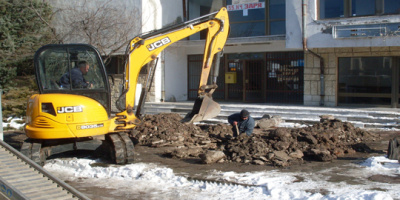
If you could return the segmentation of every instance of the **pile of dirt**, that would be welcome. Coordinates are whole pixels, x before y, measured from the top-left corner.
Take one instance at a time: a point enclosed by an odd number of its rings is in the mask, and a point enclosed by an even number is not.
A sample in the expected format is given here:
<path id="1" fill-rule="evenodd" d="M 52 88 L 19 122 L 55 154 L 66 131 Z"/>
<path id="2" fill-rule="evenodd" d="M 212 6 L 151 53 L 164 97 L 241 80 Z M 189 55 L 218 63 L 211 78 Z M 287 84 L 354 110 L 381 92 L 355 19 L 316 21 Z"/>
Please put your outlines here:
<path id="1" fill-rule="evenodd" d="M 320 123 L 304 128 L 278 128 L 265 130 L 265 129 L 256 128 L 251 136 L 243 134 L 237 137 L 233 137 L 233 133 L 230 125 L 226 124 L 210 125 L 203 125 L 185 124 L 181 123 L 182 117 L 175 113 L 163 113 L 155 115 L 147 115 L 142 119 L 143 123 L 137 126 L 132 135 L 136 144 L 157 147 L 176 147 L 165 154 L 176 158 L 200 158 L 204 163 L 223 162 L 233 162 L 248 163 L 261 165 L 287 166 L 301 163 L 305 160 L 322 161 L 330 161 L 340 156 L 357 152 L 369 152 L 371 150 L 365 145 L 365 141 L 375 140 L 375 136 L 367 131 L 354 127 L 351 123 L 332 118 L 322 118 Z"/>
<path id="2" fill-rule="evenodd" d="M 199 127 L 193 124 L 189 124 L 181 123 L 182 118 L 179 114 L 173 113 L 161 113 L 163 114 L 151 115 L 146 115 L 142 118 L 142 122 L 140 125 L 136 126 L 132 133 L 133 133 L 134 142 L 140 145 L 144 145 L 156 147 L 167 146 L 174 146 L 179 147 L 196 145 L 202 143 L 203 139 L 209 138 L 207 132 L 205 132 Z"/>

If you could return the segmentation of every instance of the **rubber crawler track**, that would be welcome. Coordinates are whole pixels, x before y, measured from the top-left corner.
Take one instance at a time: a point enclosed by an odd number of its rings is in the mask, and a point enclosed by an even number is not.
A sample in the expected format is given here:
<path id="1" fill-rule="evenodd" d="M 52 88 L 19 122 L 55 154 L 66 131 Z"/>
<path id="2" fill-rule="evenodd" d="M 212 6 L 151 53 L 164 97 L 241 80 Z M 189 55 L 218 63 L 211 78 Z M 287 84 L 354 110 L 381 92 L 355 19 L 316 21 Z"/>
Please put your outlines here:
<path id="1" fill-rule="evenodd" d="M 117 164 L 124 164 L 133 163 L 134 159 L 134 146 L 131 140 L 128 135 L 129 134 L 124 132 L 120 132 L 118 133 L 112 133 L 107 135 L 107 139 L 111 145 L 111 159 Z"/>
<path id="2" fill-rule="evenodd" d="M 42 166 L 44 165 L 46 158 L 44 154 L 41 149 L 41 143 L 39 142 L 37 142 L 28 138 L 28 139 L 25 140 L 22 145 L 21 148 L 20 152 L 29 158 L 36 163 Z"/>

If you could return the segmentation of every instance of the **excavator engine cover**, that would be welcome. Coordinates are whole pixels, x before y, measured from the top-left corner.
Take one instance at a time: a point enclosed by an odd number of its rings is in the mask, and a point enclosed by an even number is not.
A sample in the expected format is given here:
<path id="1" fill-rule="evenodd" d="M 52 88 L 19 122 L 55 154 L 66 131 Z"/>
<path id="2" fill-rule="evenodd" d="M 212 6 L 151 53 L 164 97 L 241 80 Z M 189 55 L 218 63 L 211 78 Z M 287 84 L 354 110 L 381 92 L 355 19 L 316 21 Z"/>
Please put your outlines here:
<path id="1" fill-rule="evenodd" d="M 207 95 L 203 95 L 198 97 L 195 101 L 192 111 L 186 115 L 186 117 L 181 121 L 187 123 L 191 123 L 200 121 L 213 118 L 217 116 L 220 112 L 221 109 L 219 104 L 215 102 L 212 98 Z"/>

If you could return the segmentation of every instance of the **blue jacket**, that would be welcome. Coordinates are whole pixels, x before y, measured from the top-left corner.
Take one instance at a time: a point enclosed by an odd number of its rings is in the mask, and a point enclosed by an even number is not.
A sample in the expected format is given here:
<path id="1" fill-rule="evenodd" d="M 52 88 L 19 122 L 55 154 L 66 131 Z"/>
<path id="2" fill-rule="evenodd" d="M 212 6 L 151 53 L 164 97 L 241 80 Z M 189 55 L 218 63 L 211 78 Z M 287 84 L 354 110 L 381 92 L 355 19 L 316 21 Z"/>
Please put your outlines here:
<path id="1" fill-rule="evenodd" d="M 233 124 L 233 122 L 236 121 L 238 122 L 238 128 L 240 133 L 237 134 L 239 134 L 245 132 L 249 137 L 252 133 L 255 125 L 255 123 L 254 119 L 250 116 L 249 115 L 248 119 L 244 120 L 241 118 L 240 113 L 236 113 L 231 115 L 228 117 L 228 121 L 232 126 Z"/>
<path id="2" fill-rule="evenodd" d="M 82 73 L 79 68 L 72 68 L 71 73 L 72 87 L 75 88 L 87 88 L 89 85 L 85 79 Z M 63 88 L 70 88 L 70 73 L 68 72 L 61 77 L 60 82 Z"/>

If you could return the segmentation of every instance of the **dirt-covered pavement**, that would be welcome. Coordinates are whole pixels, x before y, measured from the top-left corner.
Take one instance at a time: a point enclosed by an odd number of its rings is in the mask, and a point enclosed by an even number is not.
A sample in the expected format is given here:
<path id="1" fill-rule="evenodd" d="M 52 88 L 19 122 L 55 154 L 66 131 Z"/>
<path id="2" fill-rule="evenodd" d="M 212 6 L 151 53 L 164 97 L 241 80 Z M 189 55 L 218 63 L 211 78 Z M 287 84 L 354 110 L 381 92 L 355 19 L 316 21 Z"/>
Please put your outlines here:
<path id="1" fill-rule="evenodd" d="M 213 170 L 224 171 L 233 171 L 237 173 L 276 170 L 283 172 L 308 172 L 312 173 L 334 168 L 338 171 L 347 171 L 349 163 L 360 162 L 366 158 L 377 155 L 385 155 L 389 139 L 400 135 L 398 131 L 368 131 L 357 128 L 349 123 L 327 118 L 315 125 L 303 128 L 272 128 L 266 129 L 256 128 L 253 135 L 249 137 L 244 135 L 233 137 L 231 128 L 228 124 L 207 125 L 180 124 L 181 117 L 176 114 L 166 113 L 155 115 L 148 115 L 143 118 L 143 123 L 134 130 L 131 135 L 135 145 L 135 162 L 154 163 L 171 168 L 177 174 L 194 179 L 216 181 L 208 178 L 207 173 Z M 82 185 L 78 182 L 69 182 L 73 186 L 81 190 L 90 197 L 102 196 L 100 199 L 113 198 L 118 198 L 118 196 L 112 196 L 110 191 L 100 188 Z M 4 140 L 18 150 L 26 136 L 23 132 L 10 131 L 4 133 Z M 369 177 L 370 181 L 400 183 L 400 177 L 392 177 L 380 175 Z M 351 183 L 355 181 L 353 177 L 340 176 L 333 176 L 329 181 Z"/>
<path id="2" fill-rule="evenodd" d="M 375 152 L 366 144 L 380 139 L 380 135 L 376 134 L 354 127 L 351 123 L 345 122 L 329 117 L 325 117 L 321 118 L 321 122 L 309 127 L 301 128 L 271 128 L 267 129 L 255 128 L 254 133 L 250 136 L 243 134 L 234 138 L 230 125 L 226 124 L 210 125 L 204 125 L 184 124 L 180 122 L 182 118 L 178 114 L 172 113 L 165 113 L 156 115 L 146 115 L 143 120 L 143 123 L 136 127 L 132 134 L 135 143 L 144 146 L 149 146 L 154 148 L 169 147 L 163 156 L 171 157 L 177 159 L 197 159 L 202 163 L 208 164 L 213 163 L 242 163 L 254 165 L 267 165 L 271 166 L 284 167 L 301 164 L 305 161 L 320 161 L 325 162 L 334 160 L 340 157 L 352 155 L 358 152 L 370 153 Z"/>
<path id="3" fill-rule="evenodd" d="M 196 168 L 200 166 L 217 166 L 227 164 L 231 166 L 251 166 L 256 169 L 262 169 L 266 167 L 288 167 L 299 166 L 307 163 L 314 162 L 318 164 L 331 162 L 335 160 L 351 157 L 356 157 L 362 154 L 386 154 L 387 147 L 389 139 L 399 136 L 398 132 L 390 131 L 372 132 L 354 127 L 351 123 L 342 121 L 329 117 L 323 117 L 319 123 L 303 128 L 276 128 L 260 129 L 257 125 L 251 137 L 244 134 L 234 138 L 231 126 L 227 124 L 207 125 L 198 125 L 181 123 L 182 117 L 175 113 L 163 113 L 155 115 L 145 115 L 141 123 L 130 133 L 135 146 L 136 161 L 149 162 L 155 161 L 161 163 L 165 162 L 169 165 L 176 163 L 188 163 L 192 167 Z M 15 132 L 11 131 L 5 133 L 5 141 L 18 149 L 26 137 L 23 132 Z"/>

